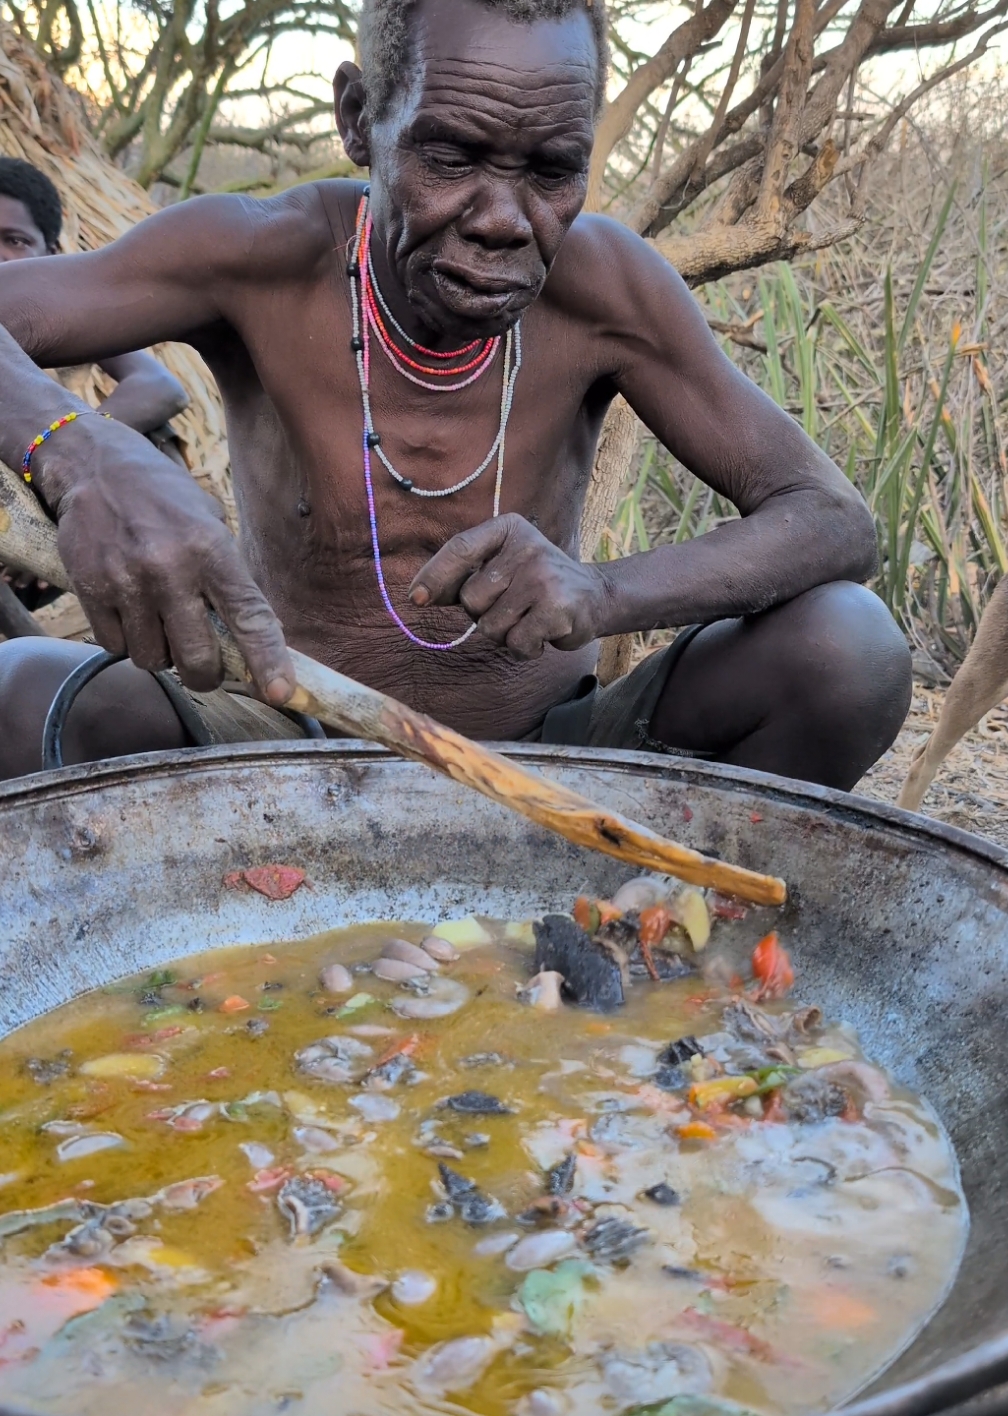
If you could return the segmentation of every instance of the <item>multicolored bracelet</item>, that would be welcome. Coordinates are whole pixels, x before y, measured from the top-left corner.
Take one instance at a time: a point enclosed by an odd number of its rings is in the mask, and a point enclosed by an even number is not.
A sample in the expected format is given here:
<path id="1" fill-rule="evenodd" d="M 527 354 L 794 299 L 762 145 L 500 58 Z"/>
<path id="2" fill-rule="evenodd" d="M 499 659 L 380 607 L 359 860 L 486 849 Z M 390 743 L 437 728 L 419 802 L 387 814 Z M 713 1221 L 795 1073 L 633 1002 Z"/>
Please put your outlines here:
<path id="1" fill-rule="evenodd" d="M 26 483 L 31 484 L 32 480 L 31 469 L 31 461 L 34 454 L 56 431 L 90 412 L 97 412 L 97 410 L 80 410 L 71 412 L 58 419 L 51 424 L 33 440 L 27 449 L 22 460 L 22 474 Z M 110 414 L 105 413 L 96 415 L 106 418 L 112 418 Z"/>

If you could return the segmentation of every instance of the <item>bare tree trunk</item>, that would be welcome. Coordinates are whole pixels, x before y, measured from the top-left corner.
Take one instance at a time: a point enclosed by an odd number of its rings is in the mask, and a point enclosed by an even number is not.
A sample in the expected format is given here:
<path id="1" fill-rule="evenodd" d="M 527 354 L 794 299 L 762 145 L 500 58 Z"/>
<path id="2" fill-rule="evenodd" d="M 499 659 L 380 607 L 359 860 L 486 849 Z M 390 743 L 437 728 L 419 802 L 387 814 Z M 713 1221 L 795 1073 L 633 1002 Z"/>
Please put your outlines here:
<path id="1" fill-rule="evenodd" d="M 580 541 L 582 559 L 592 559 L 597 551 L 600 539 L 614 512 L 621 488 L 630 470 L 638 442 L 639 424 L 635 413 L 621 396 L 617 396 L 609 409 L 600 438 L 581 522 Z M 597 672 L 603 685 L 629 669 L 633 636 L 624 635 L 603 639 Z"/>
<path id="2" fill-rule="evenodd" d="M 602 535 L 614 512 L 622 484 L 628 474 L 638 441 L 638 419 L 622 396 L 617 396 L 607 414 L 599 441 L 580 527 L 580 550 L 582 560 L 593 560 Z"/>

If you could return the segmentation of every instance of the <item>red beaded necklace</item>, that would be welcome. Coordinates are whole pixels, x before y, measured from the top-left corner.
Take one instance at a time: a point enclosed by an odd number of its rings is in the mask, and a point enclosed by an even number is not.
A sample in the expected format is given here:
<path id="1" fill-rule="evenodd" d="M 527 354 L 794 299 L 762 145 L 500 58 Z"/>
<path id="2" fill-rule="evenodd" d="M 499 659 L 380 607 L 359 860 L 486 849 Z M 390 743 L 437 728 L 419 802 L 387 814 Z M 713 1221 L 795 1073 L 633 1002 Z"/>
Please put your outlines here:
<path id="1" fill-rule="evenodd" d="M 453 649 L 469 638 L 476 628 L 475 622 L 458 638 L 440 643 L 421 639 L 407 626 L 393 605 L 385 582 L 381 558 L 371 471 L 371 456 L 373 451 L 396 482 L 405 490 L 419 497 L 437 498 L 449 496 L 472 484 L 496 460 L 498 464 L 492 515 L 498 516 L 504 464 L 504 441 L 517 375 L 522 363 L 520 322 L 505 335 L 499 431 L 487 455 L 473 473 L 451 487 L 440 489 L 419 488 L 395 468 L 382 448 L 380 436 L 373 427 L 370 397 L 370 337 L 372 333 L 393 367 L 412 383 L 434 392 L 454 392 L 480 379 L 494 361 L 502 342 L 500 336 L 474 341 L 457 350 L 446 352 L 429 350 L 412 339 L 394 318 L 376 282 L 370 252 L 371 225 L 367 188 L 358 208 L 353 253 L 347 266 L 352 288 L 353 331 L 351 343 L 357 366 L 362 401 L 364 470 L 375 571 L 382 600 L 390 617 L 405 636 L 420 647 L 435 650 Z M 420 362 L 395 344 L 386 325 L 386 320 L 415 354 L 441 361 L 441 367 Z M 456 380 L 450 383 L 426 381 L 432 378 Z"/>

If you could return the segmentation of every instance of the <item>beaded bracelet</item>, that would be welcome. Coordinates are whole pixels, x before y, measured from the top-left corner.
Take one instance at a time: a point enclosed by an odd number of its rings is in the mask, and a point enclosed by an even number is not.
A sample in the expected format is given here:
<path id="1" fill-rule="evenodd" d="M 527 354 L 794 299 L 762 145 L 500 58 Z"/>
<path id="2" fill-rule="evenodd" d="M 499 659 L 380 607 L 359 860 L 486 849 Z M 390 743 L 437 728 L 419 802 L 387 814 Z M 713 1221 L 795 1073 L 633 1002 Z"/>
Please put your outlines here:
<path id="1" fill-rule="evenodd" d="M 31 461 L 34 454 L 56 431 L 90 412 L 96 412 L 96 410 L 71 411 L 51 424 L 33 440 L 27 449 L 22 460 L 22 474 L 26 483 L 31 484 L 32 480 L 31 469 Z M 112 418 L 110 414 L 105 413 L 96 415 L 106 418 Z"/>

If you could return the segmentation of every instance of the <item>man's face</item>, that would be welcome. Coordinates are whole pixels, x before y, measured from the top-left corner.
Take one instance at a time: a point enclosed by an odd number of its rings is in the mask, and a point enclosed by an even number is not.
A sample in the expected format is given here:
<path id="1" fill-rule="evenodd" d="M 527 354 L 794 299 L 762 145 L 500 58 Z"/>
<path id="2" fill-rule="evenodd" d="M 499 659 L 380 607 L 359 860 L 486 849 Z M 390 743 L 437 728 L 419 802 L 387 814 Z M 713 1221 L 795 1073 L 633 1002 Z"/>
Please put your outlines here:
<path id="1" fill-rule="evenodd" d="M 592 142 L 598 59 L 589 17 L 579 8 L 563 19 L 520 24 L 477 0 L 422 0 L 414 15 L 408 85 L 369 132 L 374 233 L 417 315 L 435 332 L 470 338 L 498 333 L 512 323 L 539 293 L 564 238 L 584 202 Z"/>
<path id="2" fill-rule="evenodd" d="M 0 194 L 0 261 L 4 262 L 49 254 L 43 234 L 35 224 L 26 206 L 21 201 Z"/>

